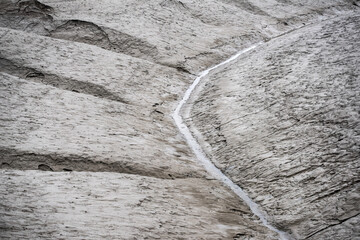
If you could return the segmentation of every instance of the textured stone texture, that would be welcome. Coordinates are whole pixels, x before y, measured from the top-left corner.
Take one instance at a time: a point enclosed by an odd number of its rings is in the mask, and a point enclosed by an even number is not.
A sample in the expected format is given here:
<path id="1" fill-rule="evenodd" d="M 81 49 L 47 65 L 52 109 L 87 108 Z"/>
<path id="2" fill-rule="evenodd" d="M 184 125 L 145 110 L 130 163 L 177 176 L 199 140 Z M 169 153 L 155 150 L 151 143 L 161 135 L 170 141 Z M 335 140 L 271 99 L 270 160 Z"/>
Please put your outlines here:
<path id="1" fill-rule="evenodd" d="M 312 21 L 319 21 L 345 10 L 351 10 L 357 7 L 348 0 L 337 0 L 327 1 L 323 0 L 307 1 L 248 0 L 244 1 L 226 0 L 217 1 L 211 0 L 198 1 L 192 0 L 161 0 L 149 1 L 107 0 L 100 3 L 94 0 L 72 1 L 67 0 L 57 1 L 41 1 L 43 5 L 34 0 L 24 1 L 17 5 L 10 4 L 11 0 L 2 0 L 0 22 L 0 27 L 7 27 L 52 37 L 91 44 L 116 52 L 124 53 L 128 55 L 196 73 L 230 55 L 250 43 L 275 36 L 285 31 Z"/>
<path id="2" fill-rule="evenodd" d="M 335 16 L 348 14 L 358 7 L 356 2 L 343 0 L 325 1 L 306 1 L 254 0 L 242 1 L 224 0 L 218 1 L 166 0 L 146 1 L 92 0 L 72 1 L 0 0 L 0 156 L 1 176 L 0 238 L 23 239 L 46 238 L 78 238 L 95 239 L 102 238 L 125 239 L 153 238 L 170 239 L 192 238 L 197 239 L 274 239 L 275 234 L 264 228 L 229 190 L 212 179 L 198 163 L 176 128 L 170 115 L 187 87 L 199 71 L 220 62 L 240 49 L 261 40 L 265 40 L 310 23 L 329 19 Z M 338 234 L 353 232 L 354 219 L 340 218 L 346 226 Z M 72 212 L 72 205 L 60 196 L 74 200 L 76 210 L 86 206 L 94 212 L 88 216 L 79 210 Z M 149 196 L 157 201 L 138 209 L 133 205 Z M 115 202 L 107 199 L 109 192 L 121 188 L 121 193 Z M 144 182 L 152 182 L 147 193 L 139 184 Z M 341 225 L 326 229 L 326 234 L 330 234 Z M 95 191 L 97 196 L 86 196 L 85 191 Z M 166 224 L 159 224 L 160 219 L 166 219 Z M 4 170 L 8 168 L 25 170 L 23 171 Z M 74 199 L 84 197 L 80 203 Z M 128 197 L 132 192 L 135 198 Z"/>
<path id="3" fill-rule="evenodd" d="M 259 226 L 248 208 L 232 193 L 226 189 L 217 182 L 204 179 L 189 179 L 167 180 L 133 175 L 110 173 L 57 173 L 33 171 L 0 170 L 0 219 L 1 239 L 152 239 L 223 239 L 227 238 L 242 239 L 277 239 L 267 228 Z"/>
<path id="4" fill-rule="evenodd" d="M 91 96 L 62 90 L 49 86 L 24 80 L 5 74 L 0 74 L 2 78 L 1 85 L 1 94 L 3 98 L 1 102 L 1 116 L 7 116 L 1 120 L 5 123 L 0 132 L 2 165 L 14 168 L 27 169 L 36 169 L 42 164 L 49 166 L 52 170 L 59 171 L 66 169 L 81 171 L 114 171 L 166 178 L 177 177 L 204 176 L 202 168 L 197 167 L 181 139 L 176 140 L 176 135 L 171 128 L 166 127 L 166 122 L 159 119 L 164 125 L 150 124 L 158 120 L 147 109 Z M 141 118 L 137 115 L 143 109 L 143 114 Z M 169 116 L 168 123 L 172 127 Z"/>
<path id="5" fill-rule="evenodd" d="M 286 231 L 290 231 L 297 239 L 359 239 L 359 204 L 360 116 L 360 77 L 359 65 L 360 53 L 360 16 L 354 14 L 310 26 L 270 41 L 242 57 L 232 64 L 214 73 L 207 79 L 200 96 L 195 100 L 191 116 L 194 128 L 207 150 L 207 154 L 224 172 L 247 191 L 250 195 L 272 218 L 273 223 Z"/>

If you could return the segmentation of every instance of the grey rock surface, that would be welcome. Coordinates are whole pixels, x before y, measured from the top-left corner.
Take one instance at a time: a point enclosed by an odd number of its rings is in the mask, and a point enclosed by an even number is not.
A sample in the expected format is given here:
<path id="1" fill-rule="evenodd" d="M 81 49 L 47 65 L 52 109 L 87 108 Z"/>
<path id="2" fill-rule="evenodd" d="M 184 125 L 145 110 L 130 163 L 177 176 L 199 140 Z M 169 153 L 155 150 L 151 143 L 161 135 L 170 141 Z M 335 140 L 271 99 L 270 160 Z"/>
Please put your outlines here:
<path id="1" fill-rule="evenodd" d="M 266 228 L 259 225 L 248 208 L 232 193 L 217 182 L 204 179 L 186 178 L 188 179 L 167 180 L 128 174 L 79 172 L 63 173 L 42 172 L 36 171 L 1 170 L 0 179 L 2 183 L 0 187 L 1 198 L 0 217 L 1 239 L 8 239 L 165 239 L 221 239 L 239 236 L 243 239 L 276 239 L 275 235 Z"/>
<path id="2" fill-rule="evenodd" d="M 202 86 L 201 97 L 194 99 L 191 115 L 193 129 L 206 149 L 208 154 L 218 167 L 248 192 L 251 197 L 269 214 L 274 225 L 289 232 L 298 239 L 359 239 L 359 205 L 360 123 L 359 119 L 360 99 L 360 73 L 359 68 L 360 50 L 360 17 L 357 13 L 312 25 L 267 42 L 226 67 L 213 73 Z"/>
<path id="3" fill-rule="evenodd" d="M 341 0 L 325 1 L 321 0 L 313 1 L 281 1 L 269 0 L 265 1 L 255 0 L 240 1 L 228 0 L 215 1 L 211 0 L 200 1 L 190 0 L 123 1 L 115 0 L 107 0 L 100 3 L 94 0 L 74 1 L 40 1 L 32 0 L 20 1 L 20 4 L 11 4 L 11 0 L 2 0 L 0 26 L 34 33 L 46 36 L 95 45 L 114 52 L 122 53 L 194 73 L 206 68 L 232 54 L 246 45 L 264 39 L 268 39 L 293 28 L 310 22 L 328 18 L 343 11 L 352 10 L 356 7 L 352 1 Z"/>
<path id="4" fill-rule="evenodd" d="M 229 189 L 213 179 L 197 161 L 173 122 L 171 115 L 179 100 L 198 72 L 225 59 L 244 47 L 259 41 L 265 41 L 311 23 L 324 22 L 339 15 L 351 15 L 358 7 L 357 1 L 336 0 L 332 1 L 260 0 L 235 1 L 231 0 L 214 1 L 174 0 L 138 1 L 52 0 L 0 0 L 0 235 L 0 239 L 100 239 L 276 239 L 277 235 L 265 227 Z M 292 232 L 300 235 L 308 232 L 314 234 L 321 227 L 342 223 L 321 232 L 323 237 L 336 234 L 340 237 L 354 234 L 356 219 L 346 215 L 331 222 L 322 217 L 317 225 L 296 225 L 297 218 L 290 218 L 280 212 L 285 210 L 268 211 L 273 220 L 290 232 L 292 224 L 300 229 Z M 344 198 L 337 206 L 346 208 L 343 213 L 354 207 L 352 198 L 340 191 Z M 261 200 L 264 189 L 251 188 L 247 188 L 254 199 Z M 359 56 L 347 55 L 341 55 L 352 61 Z M 210 144 L 217 140 L 217 136 L 208 138 Z M 349 184 L 350 175 L 342 181 Z M 349 23 L 349 31 L 357 29 Z M 211 118 L 203 127 L 213 123 Z M 353 114 L 352 118 L 355 123 L 357 115 Z M 314 198 L 323 196 L 321 191 Z M 233 138 L 238 138 L 235 130 Z M 348 168 L 357 170 L 358 166 Z"/>

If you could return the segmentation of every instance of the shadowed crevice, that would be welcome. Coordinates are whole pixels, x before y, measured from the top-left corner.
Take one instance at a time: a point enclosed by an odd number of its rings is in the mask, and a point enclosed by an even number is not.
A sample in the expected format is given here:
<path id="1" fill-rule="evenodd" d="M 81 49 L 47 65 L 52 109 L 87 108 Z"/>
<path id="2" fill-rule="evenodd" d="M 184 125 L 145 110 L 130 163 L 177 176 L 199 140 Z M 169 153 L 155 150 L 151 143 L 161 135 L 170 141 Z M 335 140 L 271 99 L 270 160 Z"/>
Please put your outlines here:
<path id="1" fill-rule="evenodd" d="M 56 27 L 54 29 L 50 30 L 47 36 L 54 38 L 77 42 L 79 42 L 97 46 L 107 50 L 128 55 L 134 57 L 154 62 L 158 54 L 158 50 L 156 46 L 152 45 L 145 41 L 130 35 L 110 28 L 102 27 L 92 22 L 73 19 L 74 20 L 60 21 L 55 22 Z"/>
<path id="2" fill-rule="evenodd" d="M 128 55 L 133 57 L 142 59 L 157 63 L 156 60 L 159 54 L 157 47 L 144 40 L 114 29 L 100 26 L 92 22 L 74 19 L 64 20 L 54 20 L 51 14 L 55 13 L 52 7 L 43 4 L 35 0 L 25 1 L 21 1 L 14 3 L 9 0 L 0 1 L 0 27 L 8 28 L 33 33 L 58 39 L 89 44 L 111 51 Z"/>
<path id="3" fill-rule="evenodd" d="M 252 14 L 260 15 L 265 16 L 271 16 L 266 12 L 264 11 L 260 8 L 250 2 L 246 0 L 222 0 L 222 2 L 229 4 L 246 11 Z"/>
<path id="4" fill-rule="evenodd" d="M 13 62 L 0 56 L 0 67 L 1 71 L 17 77 L 31 81 L 53 86 L 54 87 L 65 90 L 70 91 L 86 94 L 102 98 L 127 104 L 130 104 L 127 101 L 106 89 L 103 86 L 88 82 L 79 81 L 74 79 L 61 77 L 54 74 L 50 74 L 39 71 L 35 69 L 17 65 Z"/>
<path id="5" fill-rule="evenodd" d="M 134 162 L 130 162 L 127 160 L 123 161 L 119 160 L 114 162 L 108 162 L 101 160 L 95 160 L 91 157 L 86 157 L 73 154 L 64 155 L 55 153 L 43 154 L 12 149 L 8 148 L 0 147 L 0 169 L 36 170 L 61 172 L 63 171 L 67 172 L 71 171 L 88 172 L 111 172 L 136 175 L 164 179 L 200 178 L 202 176 L 197 176 L 192 173 L 177 173 L 172 171 L 168 171 L 165 169 L 160 167 L 156 168 L 147 167 L 141 164 L 137 164 Z"/>
<path id="6" fill-rule="evenodd" d="M 339 220 L 338 223 L 332 224 L 329 225 L 305 237 L 304 239 L 310 239 L 316 235 L 330 228 L 332 228 L 336 226 L 340 225 L 349 220 L 353 218 L 359 217 L 360 213 L 358 213 L 354 215 L 342 220 Z"/>

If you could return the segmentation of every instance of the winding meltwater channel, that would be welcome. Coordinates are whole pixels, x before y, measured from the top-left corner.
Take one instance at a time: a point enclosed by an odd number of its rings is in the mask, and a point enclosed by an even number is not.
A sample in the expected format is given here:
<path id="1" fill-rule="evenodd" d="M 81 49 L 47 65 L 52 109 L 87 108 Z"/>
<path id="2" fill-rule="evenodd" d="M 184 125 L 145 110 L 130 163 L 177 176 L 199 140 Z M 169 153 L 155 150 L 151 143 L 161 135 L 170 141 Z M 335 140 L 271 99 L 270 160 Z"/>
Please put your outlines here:
<path id="1" fill-rule="evenodd" d="M 211 175 L 222 182 L 226 185 L 249 206 L 252 212 L 261 220 L 262 224 L 271 230 L 277 233 L 281 240 L 290 240 L 291 238 L 288 234 L 278 229 L 273 226 L 267 221 L 267 217 L 265 213 L 261 211 L 256 203 L 237 185 L 230 179 L 225 175 L 214 165 L 206 155 L 198 142 L 193 135 L 181 116 L 181 112 L 184 106 L 189 100 L 190 96 L 201 80 L 213 70 L 220 67 L 225 65 L 233 61 L 243 54 L 252 50 L 262 44 L 262 41 L 248 48 L 242 50 L 228 59 L 200 73 L 199 75 L 192 84 L 186 91 L 184 96 L 176 108 L 172 116 L 178 128 L 185 138 L 188 144 L 200 162 Z"/>

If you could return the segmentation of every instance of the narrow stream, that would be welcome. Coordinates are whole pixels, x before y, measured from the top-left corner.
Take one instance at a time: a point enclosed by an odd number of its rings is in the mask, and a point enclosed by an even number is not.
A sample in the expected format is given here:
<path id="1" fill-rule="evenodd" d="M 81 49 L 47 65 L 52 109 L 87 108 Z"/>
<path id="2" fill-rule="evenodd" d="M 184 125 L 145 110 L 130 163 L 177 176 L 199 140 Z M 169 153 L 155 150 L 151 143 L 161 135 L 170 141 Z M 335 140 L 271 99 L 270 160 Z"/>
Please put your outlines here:
<path id="1" fill-rule="evenodd" d="M 260 219 L 264 226 L 275 232 L 279 234 L 280 239 L 285 240 L 289 240 L 290 238 L 287 233 L 279 230 L 273 226 L 269 224 L 264 213 L 262 213 L 257 205 L 242 189 L 226 176 L 208 159 L 203 150 L 187 126 L 184 122 L 180 112 L 189 99 L 193 91 L 199 83 L 203 77 L 207 75 L 213 70 L 219 67 L 227 64 L 233 61 L 243 54 L 252 50 L 263 43 L 259 43 L 254 45 L 239 52 L 235 55 L 217 65 L 210 68 L 200 73 L 193 83 L 187 90 L 183 98 L 178 105 L 172 116 L 176 124 L 180 131 L 184 136 L 188 144 L 191 148 L 195 154 L 198 159 L 209 173 L 215 178 L 221 181 L 225 184 L 248 205 L 253 213 Z"/>

